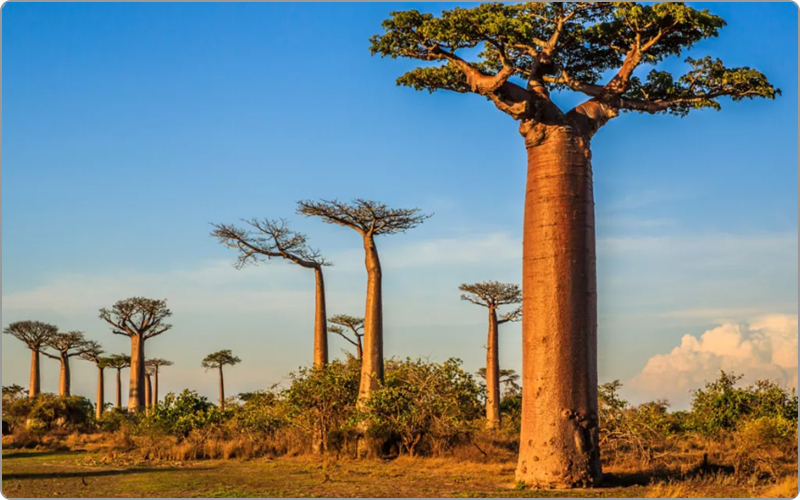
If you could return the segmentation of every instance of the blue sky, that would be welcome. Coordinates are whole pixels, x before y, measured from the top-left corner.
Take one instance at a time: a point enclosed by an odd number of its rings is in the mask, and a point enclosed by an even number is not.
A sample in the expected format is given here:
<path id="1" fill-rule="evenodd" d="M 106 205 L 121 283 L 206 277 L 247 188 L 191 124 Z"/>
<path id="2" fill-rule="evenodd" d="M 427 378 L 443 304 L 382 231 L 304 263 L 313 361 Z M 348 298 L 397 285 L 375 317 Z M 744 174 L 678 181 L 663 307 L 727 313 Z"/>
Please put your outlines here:
<path id="1" fill-rule="evenodd" d="M 213 397 L 215 380 L 198 365 L 207 352 L 230 347 L 244 359 L 226 378 L 231 393 L 277 384 L 288 371 L 311 361 L 313 275 L 283 262 L 237 271 L 232 266 L 235 256 L 208 236 L 211 222 L 231 222 L 250 217 L 286 217 L 336 264 L 327 274 L 329 312 L 362 313 L 365 272 L 357 234 L 293 215 L 296 199 L 372 197 L 398 207 L 417 207 L 436 215 L 414 231 L 378 241 L 385 267 L 386 354 L 443 360 L 457 355 L 471 371 L 483 366 L 485 337 L 484 311 L 459 301 L 459 283 L 493 279 L 518 282 L 526 153 L 514 122 L 477 96 L 440 93 L 432 95 L 394 86 L 396 77 L 415 66 L 413 61 L 370 58 L 367 41 L 390 11 L 411 8 L 436 12 L 444 4 L 322 4 L 6 3 L 3 9 L 3 326 L 20 319 L 39 319 L 84 332 L 114 352 L 126 350 L 125 339 L 114 335 L 97 319 L 97 309 L 134 294 L 167 297 L 174 312 L 174 330 L 148 343 L 148 354 L 175 360 L 162 384 L 170 391 L 187 385 Z M 791 3 L 692 4 L 722 16 L 729 23 L 718 38 L 699 42 L 687 55 L 720 57 L 728 66 L 753 66 L 784 91 L 777 101 L 722 102 L 722 112 L 703 110 L 684 118 L 627 114 L 613 120 L 593 139 L 598 244 L 600 380 L 635 380 L 652 357 L 672 352 L 687 333 L 696 337 L 723 324 L 739 325 L 742 345 L 748 335 L 773 335 L 750 327 L 766 318 L 793 317 L 796 352 L 797 278 L 797 7 Z M 3 336 L 3 384 L 27 382 L 29 357 L 20 343 Z M 501 364 L 520 369 L 520 325 L 507 325 L 501 339 Z M 92 367 L 75 364 L 77 392 L 93 395 Z M 667 386 L 628 392 L 633 400 L 667 396 L 680 403 Z M 46 361 L 44 390 L 56 390 L 57 366 Z M 564 107 L 579 103 L 580 95 L 557 95 Z M 681 57 L 664 66 L 681 72 Z M 333 339 L 334 354 L 348 346 Z"/>

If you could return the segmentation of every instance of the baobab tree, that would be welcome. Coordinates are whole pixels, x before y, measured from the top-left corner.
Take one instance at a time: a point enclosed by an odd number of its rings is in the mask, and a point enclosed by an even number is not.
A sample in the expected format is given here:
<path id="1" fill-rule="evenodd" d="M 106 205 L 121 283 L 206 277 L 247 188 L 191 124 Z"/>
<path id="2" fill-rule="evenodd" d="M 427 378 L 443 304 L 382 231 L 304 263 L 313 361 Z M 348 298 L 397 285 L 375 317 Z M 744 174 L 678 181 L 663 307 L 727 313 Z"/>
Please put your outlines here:
<path id="1" fill-rule="evenodd" d="M 498 326 L 503 323 L 520 320 L 521 309 L 519 308 L 498 317 L 498 308 L 502 306 L 517 304 L 522 301 L 522 293 L 518 285 L 491 281 L 472 284 L 462 284 L 458 289 L 465 293 L 461 295 L 461 299 L 488 308 L 489 324 L 487 344 L 486 379 L 487 394 L 486 403 L 486 412 L 487 428 L 494 429 L 500 424 L 500 379 L 498 337 Z"/>
<path id="2" fill-rule="evenodd" d="M 146 361 L 146 366 L 152 367 L 153 381 L 153 404 L 157 404 L 159 399 L 159 376 L 160 368 L 164 366 L 172 366 L 173 362 L 160 358 L 154 358 Z"/>
<path id="3" fill-rule="evenodd" d="M 231 350 L 222 350 L 211 354 L 210 354 L 203 359 L 201 366 L 207 369 L 218 369 L 219 375 L 219 385 L 220 407 L 221 411 L 225 409 L 224 383 L 223 374 L 223 366 L 228 365 L 233 365 L 237 364 L 242 360 L 232 354 Z"/>
<path id="4" fill-rule="evenodd" d="M 109 366 L 109 362 L 111 358 L 100 356 L 103 352 L 99 345 L 94 346 L 94 348 L 86 351 L 81 355 L 81 358 L 94 363 L 98 370 L 98 376 L 96 410 L 96 418 L 100 419 L 103 413 L 105 401 L 104 396 L 104 369 Z"/>
<path id="5" fill-rule="evenodd" d="M 376 201 L 360 199 L 356 199 L 350 204 L 336 200 L 328 201 L 324 200 L 318 201 L 307 200 L 298 202 L 298 213 L 307 216 L 319 217 L 326 223 L 341 225 L 355 230 L 362 236 L 365 253 L 365 263 L 368 277 L 364 323 L 362 367 L 359 394 L 359 402 L 363 403 L 383 379 L 384 374 L 383 351 L 382 290 L 382 272 L 377 248 L 374 239 L 377 235 L 400 233 L 417 226 L 431 216 L 420 213 L 420 209 L 394 209 Z"/>
<path id="6" fill-rule="evenodd" d="M 121 370 L 130 367 L 131 360 L 129 355 L 119 354 L 108 358 L 108 367 L 116 369 L 116 391 L 115 408 L 120 409 L 121 407 Z"/>
<path id="7" fill-rule="evenodd" d="M 718 58 L 686 58 L 687 74 L 676 78 L 667 71 L 652 70 L 643 80 L 633 73 L 641 65 L 655 65 L 704 39 L 716 36 L 725 23 L 721 17 L 678 3 L 569 3 L 483 4 L 470 9 L 454 8 L 437 16 L 412 10 L 395 12 L 381 24 L 385 33 L 371 37 L 371 54 L 421 60 L 427 63 L 400 76 L 396 83 L 419 90 L 444 90 L 481 95 L 517 122 L 526 148 L 528 165 L 523 234 L 523 406 L 517 480 L 530 485 L 571 487 L 598 483 L 602 475 L 599 456 L 597 405 L 597 356 L 596 265 L 591 153 L 591 137 L 607 122 L 624 111 L 683 116 L 698 108 L 719 109 L 723 96 L 735 101 L 760 97 L 773 99 L 779 92 L 762 73 L 747 67 L 726 67 Z M 586 95 L 586 100 L 566 113 L 551 100 L 551 91 L 571 91 Z M 613 75 L 604 83 L 600 80 L 606 75 Z M 483 51 L 471 50 L 481 44 Z"/>
<path id="8" fill-rule="evenodd" d="M 318 249 L 309 248 L 306 235 L 290 230 L 286 220 L 254 219 L 245 222 L 255 230 L 249 231 L 232 225 L 214 224 L 212 235 L 225 245 L 239 250 L 239 257 L 236 264 L 238 270 L 248 264 L 252 264 L 273 258 L 282 258 L 305 268 L 314 270 L 316 290 L 315 298 L 314 348 L 313 363 L 318 366 L 328 363 L 328 344 L 326 318 L 326 308 L 323 267 L 333 265 L 323 259 Z"/>
<path id="9" fill-rule="evenodd" d="M 71 376 L 69 359 L 76 356 L 82 356 L 91 352 L 102 352 L 98 343 L 94 341 L 85 340 L 83 333 L 79 331 L 72 331 L 67 333 L 57 333 L 49 338 L 45 343 L 46 347 L 53 349 L 56 353 L 55 355 L 51 354 L 46 351 L 41 351 L 45 356 L 60 361 L 59 396 L 71 396 Z"/>
<path id="10" fill-rule="evenodd" d="M 514 369 L 499 369 L 499 382 L 501 385 L 505 385 L 505 393 L 519 393 L 520 387 L 517 382 L 519 379 L 519 373 L 518 375 Z M 478 376 L 485 381 L 486 379 L 486 368 L 480 368 L 477 372 Z"/>
<path id="11" fill-rule="evenodd" d="M 31 363 L 30 382 L 28 393 L 29 397 L 32 398 L 39 394 L 41 390 L 40 354 L 44 348 L 47 341 L 52 337 L 58 333 L 58 328 L 54 325 L 37 321 L 25 320 L 27 321 L 20 321 L 9 324 L 2 332 L 11 335 L 21 341 L 31 350 L 32 356 Z"/>
<path id="12" fill-rule="evenodd" d="M 356 347 L 357 359 L 362 360 L 363 350 L 362 341 L 363 333 L 364 319 L 362 318 L 346 315 L 336 315 L 328 319 L 329 322 L 335 324 L 327 328 L 329 332 L 337 334 Z"/>
<path id="13" fill-rule="evenodd" d="M 145 362 L 145 407 L 148 414 L 153 405 L 152 384 L 151 376 L 153 373 L 153 368 Z"/>
<path id="14" fill-rule="evenodd" d="M 169 330 L 173 326 L 164 321 L 173 314 L 167 307 L 166 300 L 161 300 L 137 297 L 127 299 L 120 300 L 109 309 L 104 308 L 100 310 L 100 318 L 107 322 L 112 328 L 112 333 L 129 337 L 131 341 L 131 356 L 128 412 L 137 412 L 145 407 L 144 385 L 145 381 L 145 341 Z"/>

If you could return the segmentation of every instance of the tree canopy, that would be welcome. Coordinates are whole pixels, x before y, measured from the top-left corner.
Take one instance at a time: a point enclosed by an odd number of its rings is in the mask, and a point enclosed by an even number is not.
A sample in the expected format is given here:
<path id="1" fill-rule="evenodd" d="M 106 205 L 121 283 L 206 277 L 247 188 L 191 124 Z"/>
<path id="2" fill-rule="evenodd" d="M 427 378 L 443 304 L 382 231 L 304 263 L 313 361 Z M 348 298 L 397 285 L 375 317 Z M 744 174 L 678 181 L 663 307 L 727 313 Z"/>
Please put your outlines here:
<path id="1" fill-rule="evenodd" d="M 519 285 L 507 283 L 501 283 L 497 281 L 487 281 L 473 284 L 463 284 L 459 286 L 459 290 L 467 293 L 461 295 L 461 299 L 491 309 L 495 309 L 500 306 L 521 303 L 522 299 L 522 293 Z M 502 316 L 499 322 L 516 321 L 521 319 L 521 310 L 519 308 L 511 312 Z"/>
<path id="2" fill-rule="evenodd" d="M 167 307 L 166 300 L 152 299 L 141 297 L 134 297 L 118 301 L 111 309 L 101 308 L 99 317 L 111 325 L 113 333 L 130 337 L 137 335 L 143 335 L 146 340 L 168 330 L 173 326 L 164 322 L 172 313 Z"/>
<path id="3" fill-rule="evenodd" d="M 202 367 L 207 369 L 216 368 L 220 368 L 225 365 L 235 365 L 242 361 L 239 357 L 233 355 L 231 350 L 222 350 L 208 355 L 202 360 L 201 365 Z"/>
<path id="4" fill-rule="evenodd" d="M 518 120 L 558 124 L 565 116 L 550 100 L 550 91 L 569 90 L 582 93 L 591 98 L 570 112 L 596 122 L 594 129 L 622 111 L 686 115 L 691 109 L 720 107 L 719 98 L 727 96 L 734 100 L 758 97 L 773 98 L 780 93 L 762 73 L 748 67 L 726 67 L 721 60 L 710 57 L 686 58 L 687 72 L 679 77 L 653 68 L 644 78 L 633 74 L 637 67 L 645 65 L 655 66 L 669 56 L 678 56 L 701 40 L 717 36 L 726 21 L 706 10 L 698 10 L 681 3 L 659 3 L 648 5 L 630 2 L 589 3 L 583 2 L 510 4 L 488 3 L 472 8 L 457 7 L 443 12 L 438 16 L 413 10 L 393 12 L 382 24 L 385 33 L 372 36 L 370 50 L 373 55 L 410 58 L 433 63 L 416 68 L 398 78 L 397 83 L 418 90 L 448 90 L 482 95 L 494 103 L 497 108 Z M 604 83 L 600 83 L 608 71 L 613 75 Z"/>
<path id="5" fill-rule="evenodd" d="M 83 332 L 77 331 L 72 331 L 65 333 L 57 333 L 48 338 L 45 345 L 59 353 L 60 357 L 66 357 L 83 356 L 91 354 L 95 354 L 99 355 L 103 351 L 97 341 L 85 340 Z M 54 356 L 42 350 L 42 354 L 54 359 L 59 359 L 59 356 Z"/>
<path id="6" fill-rule="evenodd" d="M 419 225 L 432 215 L 421 214 L 419 208 L 407 209 L 398 209 L 390 208 L 386 205 L 372 200 L 367 200 L 358 198 L 349 203 L 336 200 L 322 200 L 318 201 L 306 200 L 298 202 L 298 213 L 307 216 L 317 216 L 327 223 L 341 225 L 355 229 L 364 235 L 377 235 L 404 232 Z"/>
<path id="7" fill-rule="evenodd" d="M 25 343 L 27 347 L 33 350 L 39 351 L 49 339 L 58 333 L 58 328 L 54 325 L 37 321 L 25 320 L 27 321 L 20 321 L 9 324 L 2 332 L 10 335 Z"/>
<path id="8" fill-rule="evenodd" d="M 172 361 L 166 360 L 162 358 L 152 358 L 145 362 L 146 366 L 151 366 L 156 372 L 163 366 L 171 366 L 174 364 Z"/>
<path id="9" fill-rule="evenodd" d="M 276 257 L 284 258 L 304 267 L 315 268 L 332 264 L 324 260 L 319 251 L 308 246 L 306 235 L 289 229 L 288 222 L 284 219 L 277 220 L 267 219 L 252 219 L 245 222 L 256 230 L 250 231 L 228 224 L 214 224 L 214 230 L 211 235 L 218 238 L 219 242 L 240 251 L 236 267 L 241 268 L 246 265 Z"/>
<path id="10" fill-rule="evenodd" d="M 118 355 L 113 355 L 108 358 L 108 366 L 115 369 L 120 370 L 129 367 L 131 361 L 130 356 L 123 354 L 116 354 Z"/>

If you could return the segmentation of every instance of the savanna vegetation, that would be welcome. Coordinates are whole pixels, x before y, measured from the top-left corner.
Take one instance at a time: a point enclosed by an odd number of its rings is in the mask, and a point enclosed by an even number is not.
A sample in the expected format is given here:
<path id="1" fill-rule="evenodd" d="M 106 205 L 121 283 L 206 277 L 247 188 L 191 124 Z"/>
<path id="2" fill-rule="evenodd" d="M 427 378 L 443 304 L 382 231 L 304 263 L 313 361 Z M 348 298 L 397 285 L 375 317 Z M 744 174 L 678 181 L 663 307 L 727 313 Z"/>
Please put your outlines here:
<path id="1" fill-rule="evenodd" d="M 146 357 L 146 346 L 172 328 L 167 300 L 137 297 L 120 300 L 98 314 L 111 333 L 131 339 L 130 353 L 105 355 L 99 342 L 36 320 L 12 323 L 3 331 L 23 342 L 32 353 L 29 395 L 19 386 L 3 387 L 3 492 L 9 495 L 128 495 L 124 485 L 97 478 L 134 473 L 148 478 L 144 495 L 183 496 L 187 491 L 215 496 L 328 494 L 538 496 L 545 489 L 605 486 L 606 490 L 578 491 L 571 495 L 664 496 L 726 492 L 733 496 L 797 494 L 797 395 L 767 380 L 743 387 L 737 374 L 723 373 L 694 394 L 690 410 L 672 412 L 665 400 L 632 405 L 620 397 L 618 381 L 598 385 L 595 244 L 590 140 L 605 123 L 624 112 L 667 113 L 683 116 L 697 108 L 720 108 L 720 99 L 774 98 L 780 92 L 759 72 L 748 67 L 730 68 L 714 58 L 687 59 L 688 72 L 680 78 L 654 68 L 644 80 L 633 73 L 639 66 L 656 64 L 718 33 L 725 23 L 720 17 L 682 4 L 576 3 L 483 4 L 470 9 L 454 8 L 436 16 L 412 10 L 392 13 L 369 43 L 372 54 L 425 61 L 396 81 L 418 90 L 444 90 L 480 95 L 518 122 L 528 158 L 521 286 L 493 281 L 460 285 L 463 300 L 488 308 L 487 363 L 477 375 L 466 371 L 459 360 L 387 359 L 384 352 L 383 273 L 377 245 L 380 236 L 404 233 L 432 217 L 417 208 L 395 208 L 374 200 L 301 200 L 295 213 L 356 231 L 364 251 L 366 289 L 363 316 L 327 315 L 323 269 L 332 264 L 284 219 L 249 219 L 244 227 L 214 223 L 211 236 L 236 252 L 236 268 L 278 258 L 315 272 L 313 364 L 293 372 L 285 385 L 226 398 L 223 369 L 243 361 L 229 350 L 216 351 L 198 362 L 218 375 L 220 400 L 215 404 L 191 389 L 158 397 L 158 372 L 172 362 Z M 522 319 L 522 376 L 500 366 L 498 348 L 501 324 Z M 96 404 L 71 393 L 70 359 L 94 362 L 98 375 Z M 40 393 L 40 354 L 61 362 L 59 396 Z M 331 360 L 327 334 L 341 335 L 353 345 L 356 354 Z M 561 90 L 582 93 L 587 99 L 570 111 L 561 110 L 550 97 Z M 106 404 L 104 395 L 105 368 L 116 369 L 116 404 Z M 316 477 L 315 481 L 280 482 L 280 469 Z M 129 367 L 128 405 L 121 405 L 121 371 Z M 228 460 L 263 476 L 242 480 Z M 185 471 L 204 471 L 204 478 L 184 486 Z M 423 486 L 390 486 L 402 474 Z M 50 460 L 52 474 L 37 472 L 36 464 Z M 360 491 L 348 486 L 361 481 L 373 488 Z"/>

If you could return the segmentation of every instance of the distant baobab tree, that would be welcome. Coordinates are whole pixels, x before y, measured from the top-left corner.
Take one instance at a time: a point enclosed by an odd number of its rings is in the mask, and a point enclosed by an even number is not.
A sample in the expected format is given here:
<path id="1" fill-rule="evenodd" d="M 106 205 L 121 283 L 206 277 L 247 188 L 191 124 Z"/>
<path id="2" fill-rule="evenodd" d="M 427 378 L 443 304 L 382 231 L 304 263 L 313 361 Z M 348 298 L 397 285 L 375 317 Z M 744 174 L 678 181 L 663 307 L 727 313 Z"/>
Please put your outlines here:
<path id="1" fill-rule="evenodd" d="M 362 367 L 359 394 L 359 401 L 364 402 L 384 378 L 383 347 L 382 293 L 382 272 L 377 248 L 374 239 L 377 235 L 400 233 L 418 226 L 431 215 L 421 214 L 419 209 L 394 209 L 376 201 L 360 199 L 355 199 L 351 204 L 336 200 L 328 201 L 324 200 L 316 201 L 307 200 L 298 202 L 298 213 L 307 216 L 319 217 L 326 223 L 341 225 L 355 230 L 362 236 L 365 253 L 365 263 L 368 277 L 364 323 Z"/>
<path id="2" fill-rule="evenodd" d="M 83 355 L 90 352 L 102 352 L 98 343 L 94 341 L 89 341 L 84 338 L 84 334 L 79 331 L 73 331 L 66 333 L 58 333 L 48 338 L 45 344 L 56 352 L 56 356 L 45 351 L 41 351 L 45 356 L 60 361 L 59 396 L 71 396 L 71 376 L 69 358 Z"/>
<path id="3" fill-rule="evenodd" d="M 118 355 L 114 355 L 108 358 L 108 367 L 116 369 L 116 389 L 115 408 L 120 409 L 121 407 L 121 370 L 130 367 L 131 360 L 129 355 L 119 354 Z"/>
<path id="4" fill-rule="evenodd" d="M 501 385 L 505 385 L 505 391 L 519 391 L 520 387 L 517 382 L 519 379 L 519 373 L 518 375 L 514 369 L 499 369 L 499 382 Z M 486 379 L 486 368 L 480 368 L 477 372 L 478 376 L 485 381 Z"/>
<path id="5" fill-rule="evenodd" d="M 217 352 L 210 354 L 203 359 L 201 366 L 207 369 L 218 369 L 219 375 L 219 387 L 220 407 L 221 411 L 225 409 L 224 383 L 223 374 L 223 366 L 228 365 L 235 365 L 242 361 L 238 357 L 233 355 L 231 350 L 222 350 Z"/>
<path id="6" fill-rule="evenodd" d="M 44 348 L 46 343 L 50 338 L 58 333 L 58 328 L 54 325 L 37 321 L 26 320 L 22 321 L 14 322 L 4 329 L 3 333 L 11 335 L 24 343 L 32 353 L 30 377 L 30 382 L 28 393 L 30 398 L 37 396 L 41 391 L 40 354 Z"/>
<path id="7" fill-rule="evenodd" d="M 329 332 L 337 334 L 356 347 L 357 357 L 358 361 L 362 359 L 363 350 L 362 343 L 364 320 L 363 318 L 356 317 L 342 314 L 333 316 L 327 320 L 335 325 L 328 327 Z M 351 333 L 353 338 L 350 337 Z"/>
<path id="8" fill-rule="evenodd" d="M 153 367 L 146 362 L 145 363 L 145 407 L 148 415 L 153 405 L 152 381 L 151 377 L 153 373 Z"/>
<path id="9" fill-rule="evenodd" d="M 126 336 L 131 339 L 131 361 L 128 411 L 137 412 L 145 408 L 145 341 L 169 330 L 173 326 L 164 321 L 173 314 L 167 307 L 166 300 L 161 300 L 139 297 L 135 297 L 118 301 L 110 310 L 105 308 L 100 310 L 100 318 L 107 322 L 112 328 L 112 333 Z"/>
<path id="10" fill-rule="evenodd" d="M 522 300 L 520 287 L 516 284 L 502 283 L 494 281 L 472 284 L 463 284 L 458 288 L 463 292 L 462 299 L 487 308 L 489 315 L 489 324 L 487 345 L 486 380 L 487 393 L 486 410 L 487 428 L 493 429 L 498 426 L 500 419 L 500 379 L 498 337 L 498 326 L 506 322 L 519 320 L 521 315 L 521 308 L 516 309 L 499 317 L 497 310 L 499 306 L 519 304 Z"/>
<path id="11" fill-rule="evenodd" d="M 104 369 L 109 366 L 109 362 L 110 358 L 101 356 L 103 352 L 98 344 L 94 348 L 86 351 L 81 356 L 81 358 L 94 363 L 98 370 L 97 396 L 96 409 L 96 419 L 100 419 L 103 413 L 105 401 L 104 396 Z"/>
<path id="12" fill-rule="evenodd" d="M 153 404 L 157 404 L 159 399 L 159 376 L 160 368 L 164 366 L 172 366 L 174 362 L 159 358 L 154 358 L 146 361 L 146 366 L 152 367 L 153 381 Z"/>
<path id="13" fill-rule="evenodd" d="M 527 153 L 527 179 L 523 233 L 523 406 L 517 479 L 525 484 L 546 487 L 571 487 L 598 484 L 602 477 L 599 452 L 597 381 L 597 305 L 595 227 L 591 142 L 598 129 L 624 111 L 682 116 L 698 108 L 720 109 L 720 97 L 737 101 L 759 97 L 773 99 L 779 92 L 762 73 L 748 67 L 727 67 L 718 58 L 686 58 L 687 73 L 677 78 L 667 71 L 651 70 L 644 79 L 633 75 L 641 65 L 656 65 L 707 38 L 715 37 L 726 21 L 706 10 L 697 10 L 683 3 L 545 2 L 541 3 L 485 3 L 469 9 L 458 7 L 433 15 L 413 10 L 393 12 L 382 24 L 384 32 L 370 39 L 372 54 L 421 60 L 425 64 L 402 75 L 396 83 L 419 90 L 446 90 L 480 95 L 517 122 Z M 586 96 L 584 102 L 565 112 L 550 98 L 552 92 L 572 91 Z"/>
<path id="14" fill-rule="evenodd" d="M 245 222 L 256 231 L 249 231 L 232 225 L 214 224 L 212 235 L 228 247 L 238 249 L 240 253 L 236 266 L 239 269 L 247 265 L 274 258 L 283 258 L 302 267 L 315 270 L 316 298 L 314 333 L 314 365 L 321 365 L 328 362 L 328 348 L 325 293 L 323 273 L 323 267 L 333 265 L 323 259 L 319 251 L 308 246 L 307 237 L 303 234 L 290 230 L 286 220 L 254 219 Z"/>

